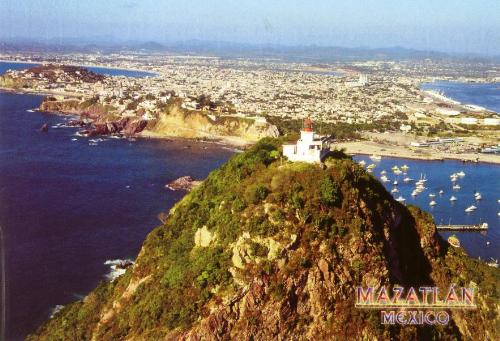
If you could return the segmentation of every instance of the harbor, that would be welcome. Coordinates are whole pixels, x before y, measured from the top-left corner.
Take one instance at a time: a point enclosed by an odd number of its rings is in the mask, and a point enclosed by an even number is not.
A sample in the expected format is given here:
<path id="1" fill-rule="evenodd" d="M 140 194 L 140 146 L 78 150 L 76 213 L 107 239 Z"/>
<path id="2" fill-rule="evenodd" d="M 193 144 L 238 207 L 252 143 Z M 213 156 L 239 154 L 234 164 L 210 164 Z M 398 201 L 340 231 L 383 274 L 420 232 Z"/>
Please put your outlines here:
<path id="1" fill-rule="evenodd" d="M 432 161 L 390 157 L 378 154 L 371 155 L 356 155 L 353 159 L 383 184 L 387 191 L 391 193 L 395 200 L 405 205 L 412 205 L 417 206 L 431 215 L 437 227 L 438 233 L 445 239 L 454 234 L 459 238 L 461 247 L 470 255 L 476 258 L 487 259 L 496 259 L 500 258 L 499 250 L 497 246 L 500 239 L 500 180 L 500 167 L 486 163 L 464 163 L 459 160 Z"/>

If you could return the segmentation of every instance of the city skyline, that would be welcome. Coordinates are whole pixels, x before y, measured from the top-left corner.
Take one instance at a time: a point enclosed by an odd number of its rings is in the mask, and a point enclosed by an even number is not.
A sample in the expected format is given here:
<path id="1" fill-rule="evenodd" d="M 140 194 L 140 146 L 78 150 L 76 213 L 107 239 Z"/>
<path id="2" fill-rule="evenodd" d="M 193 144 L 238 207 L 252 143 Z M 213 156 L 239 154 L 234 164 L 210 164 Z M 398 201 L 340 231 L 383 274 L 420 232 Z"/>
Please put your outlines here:
<path id="1" fill-rule="evenodd" d="M 294 1 L 284 3 L 280 1 L 269 4 L 260 1 L 235 4 L 229 1 L 219 1 L 209 4 L 198 1 L 183 3 L 165 1 L 160 4 L 149 0 L 139 2 L 114 0 L 103 3 L 94 0 L 85 2 L 52 0 L 46 1 L 25 1 L 20 4 L 11 0 L 0 3 L 1 40 L 30 39 L 44 41 L 65 41 L 69 38 L 104 42 L 143 41 L 156 41 L 160 43 L 170 43 L 189 40 L 234 42 L 246 44 L 293 46 L 329 46 L 379 48 L 398 46 L 418 50 L 487 55 L 500 55 L 500 36 L 500 3 L 491 0 L 473 1 L 443 1 L 436 3 L 426 0 L 416 3 L 408 1 L 357 1 L 340 4 L 318 1 L 313 4 L 304 4 Z"/>

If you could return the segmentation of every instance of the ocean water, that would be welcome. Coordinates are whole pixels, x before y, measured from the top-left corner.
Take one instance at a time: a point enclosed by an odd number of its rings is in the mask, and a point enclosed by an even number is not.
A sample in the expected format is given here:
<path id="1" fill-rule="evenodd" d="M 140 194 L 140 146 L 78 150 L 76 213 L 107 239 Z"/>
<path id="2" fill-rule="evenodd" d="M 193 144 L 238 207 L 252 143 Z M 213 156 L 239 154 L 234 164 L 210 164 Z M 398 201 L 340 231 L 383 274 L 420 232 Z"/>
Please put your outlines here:
<path id="1" fill-rule="evenodd" d="M 87 138 L 74 136 L 76 128 L 56 128 L 57 124 L 63 123 L 69 117 L 26 111 L 39 106 L 42 96 L 0 93 L 0 224 L 4 233 L 6 249 L 7 340 L 21 339 L 48 318 L 56 305 L 65 305 L 88 293 L 110 272 L 110 266 L 104 264 L 107 260 L 135 258 L 144 239 L 152 229 L 160 224 L 157 215 L 167 210 L 185 194 L 165 189 L 165 184 L 181 176 L 190 175 L 197 179 L 205 178 L 209 172 L 225 162 L 235 152 L 220 145 L 187 141 L 138 140 L 132 143 L 127 140 L 105 139 L 93 147 Z M 44 122 L 50 125 L 48 134 L 38 130 Z"/>
<path id="2" fill-rule="evenodd" d="M 87 294 L 98 282 L 110 276 L 110 266 L 103 263 L 119 259 L 134 259 L 146 235 L 159 224 L 158 213 L 166 211 L 185 194 L 164 189 L 167 182 L 184 175 L 202 178 L 225 161 L 235 152 L 218 145 L 184 141 L 138 140 L 134 142 L 106 138 L 93 147 L 87 138 L 74 136 L 76 128 L 56 128 L 69 117 L 26 111 L 39 106 L 42 96 L 0 93 L 0 224 L 5 235 L 7 268 L 7 340 L 21 339 L 48 318 L 55 306 L 67 304 Z M 489 230 L 485 233 L 456 233 L 464 247 L 471 256 L 485 259 L 500 258 L 500 217 L 496 215 L 500 210 L 500 166 L 488 164 L 463 164 L 457 161 L 429 161 L 383 158 L 372 173 L 379 178 L 382 170 L 387 170 L 389 179 L 399 181 L 399 192 L 408 202 L 421 207 L 433 215 L 437 223 L 451 224 L 488 222 Z M 390 170 L 392 165 L 409 165 L 408 176 L 416 179 L 425 174 L 428 189 L 416 198 L 412 198 L 413 183 L 404 184 L 402 175 L 396 177 Z M 449 175 L 462 170 L 467 174 L 457 182 L 463 187 L 458 191 L 452 191 Z M 0 74 L 9 68 L 30 68 L 33 64 L 0 63 Z M 429 207 L 429 193 L 435 193 L 437 206 Z M 465 213 L 464 209 L 473 204 L 479 208 L 472 214 Z M 473 195 L 476 190 L 483 195 L 483 201 L 475 202 Z M 50 125 L 48 134 L 38 130 L 44 122 Z M 478 94 L 477 100 L 463 102 L 486 106 Z M 96 70 L 97 72 L 119 74 L 120 70 Z M 367 164 L 373 162 L 366 156 L 356 156 L 355 160 L 366 160 Z M 459 198 L 454 204 L 449 201 L 451 194 Z M 440 189 L 446 191 L 442 197 L 437 194 Z M 394 187 L 386 184 L 388 191 Z M 452 233 L 441 233 L 446 237 Z"/>
<path id="3" fill-rule="evenodd" d="M 122 76 L 140 78 L 151 76 L 155 76 L 155 74 L 153 73 L 141 71 L 120 69 L 113 69 L 98 67 L 84 67 L 94 72 L 106 75 L 117 76 Z M 9 69 L 16 70 L 20 70 L 30 68 L 40 64 L 22 63 L 18 63 L 0 62 L 0 75 L 4 73 Z"/>
<path id="4" fill-rule="evenodd" d="M 469 104 L 478 105 L 493 111 L 500 113 L 500 83 L 465 83 L 446 81 L 438 81 L 434 82 L 421 84 L 421 88 L 425 90 L 435 90 L 442 91 L 444 95 L 462 103 L 463 104 Z"/>
<path id="5" fill-rule="evenodd" d="M 374 162 L 367 156 L 354 156 L 356 161 L 364 160 L 367 166 L 372 163 L 376 165 L 372 173 L 379 181 L 383 170 L 387 172 L 386 176 L 392 181 L 384 184 L 388 192 L 397 187 L 398 192 L 393 194 L 394 198 L 401 196 L 406 199 L 406 203 L 418 206 L 432 215 L 436 224 L 477 224 L 485 222 L 490 226 L 487 232 L 439 232 L 446 238 L 452 234 L 456 234 L 464 248 L 470 256 L 487 260 L 491 258 L 500 259 L 500 218 L 498 214 L 500 207 L 500 165 L 484 163 L 464 163 L 452 160 L 440 161 L 430 161 L 383 157 L 381 161 Z M 415 181 L 421 178 L 425 176 L 427 189 L 416 197 L 412 197 L 411 193 L 415 188 Z M 458 178 L 457 183 L 462 187 L 458 190 L 453 190 L 450 175 L 462 171 L 466 174 L 463 178 Z M 409 168 L 407 174 L 395 175 L 391 169 L 394 165 L 400 167 L 406 164 Z M 477 210 L 472 213 L 466 213 L 465 209 L 472 205 L 476 206 Z M 475 200 L 474 193 L 479 191 L 483 200 Z M 403 179 L 407 176 L 416 180 L 404 184 Z M 450 202 L 450 196 L 455 196 L 458 201 Z M 428 204 L 433 200 L 437 203 L 434 207 Z M 392 185 L 395 180 L 399 182 L 397 186 Z M 429 194 L 435 194 L 434 198 L 429 197 Z M 440 190 L 444 191 L 443 195 L 439 195 Z"/>

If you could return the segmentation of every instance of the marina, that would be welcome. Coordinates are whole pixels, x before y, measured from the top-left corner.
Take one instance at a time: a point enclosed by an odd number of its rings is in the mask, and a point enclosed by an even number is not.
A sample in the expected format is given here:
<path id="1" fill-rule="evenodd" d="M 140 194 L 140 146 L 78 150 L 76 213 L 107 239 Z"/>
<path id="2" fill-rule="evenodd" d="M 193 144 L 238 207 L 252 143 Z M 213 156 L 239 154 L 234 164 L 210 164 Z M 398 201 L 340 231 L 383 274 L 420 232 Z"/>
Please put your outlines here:
<path id="1" fill-rule="evenodd" d="M 454 232 L 459 239 L 461 247 L 471 256 L 483 259 L 500 259 L 500 250 L 499 246 L 500 238 L 500 167 L 486 163 L 463 163 L 458 160 L 432 161 L 385 157 L 373 164 L 372 158 L 368 155 L 358 155 L 353 158 L 360 164 L 364 163 L 364 168 L 372 164 L 371 171 L 376 164 L 376 171 L 371 174 L 380 181 L 395 200 L 405 205 L 414 205 L 431 214 L 438 228 L 438 232 L 446 239 Z M 393 185 L 396 180 L 398 185 Z"/>

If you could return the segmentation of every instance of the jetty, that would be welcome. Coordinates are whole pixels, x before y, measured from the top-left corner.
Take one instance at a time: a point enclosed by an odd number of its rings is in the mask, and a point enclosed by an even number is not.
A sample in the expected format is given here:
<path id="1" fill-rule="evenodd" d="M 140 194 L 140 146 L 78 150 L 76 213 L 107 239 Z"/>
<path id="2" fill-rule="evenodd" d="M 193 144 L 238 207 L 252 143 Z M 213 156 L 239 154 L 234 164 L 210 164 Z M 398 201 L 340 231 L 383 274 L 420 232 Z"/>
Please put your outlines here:
<path id="1" fill-rule="evenodd" d="M 437 230 L 459 231 L 484 231 L 488 230 L 488 224 L 486 223 L 482 223 L 480 224 L 476 224 L 468 225 L 464 224 L 452 225 L 437 225 Z"/>

